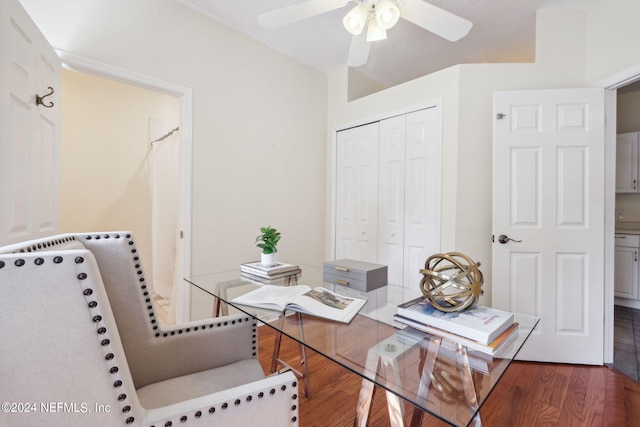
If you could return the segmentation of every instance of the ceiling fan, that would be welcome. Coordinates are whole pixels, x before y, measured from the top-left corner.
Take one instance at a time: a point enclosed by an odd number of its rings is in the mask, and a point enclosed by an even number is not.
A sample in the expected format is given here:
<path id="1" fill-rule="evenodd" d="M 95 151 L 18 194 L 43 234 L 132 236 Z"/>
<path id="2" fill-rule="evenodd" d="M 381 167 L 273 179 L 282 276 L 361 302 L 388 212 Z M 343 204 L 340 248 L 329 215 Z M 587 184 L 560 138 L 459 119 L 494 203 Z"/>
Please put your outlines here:
<path id="1" fill-rule="evenodd" d="M 454 14 L 421 0 L 310 0 L 258 15 L 258 22 L 265 28 L 273 29 L 341 8 L 352 2 L 356 4 L 343 19 L 344 26 L 353 36 L 347 62 L 347 66 L 356 67 L 366 64 L 369 54 L 370 42 L 386 38 L 386 31 L 395 25 L 400 17 L 439 36 L 450 41 L 456 41 L 467 35 L 473 24 L 469 21 Z"/>

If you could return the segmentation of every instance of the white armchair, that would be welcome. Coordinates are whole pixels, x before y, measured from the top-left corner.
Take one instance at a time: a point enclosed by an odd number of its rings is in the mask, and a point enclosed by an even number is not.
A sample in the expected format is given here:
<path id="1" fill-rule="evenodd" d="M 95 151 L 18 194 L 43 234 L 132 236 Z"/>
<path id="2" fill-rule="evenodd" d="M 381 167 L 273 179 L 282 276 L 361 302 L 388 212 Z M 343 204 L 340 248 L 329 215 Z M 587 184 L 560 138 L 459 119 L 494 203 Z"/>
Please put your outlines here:
<path id="1" fill-rule="evenodd" d="M 133 237 L 128 231 L 115 233 L 67 234 L 0 248 L 0 402 L 7 402 L 0 413 L 0 425 L 23 426 L 48 425 L 81 426 L 91 425 L 102 426 L 134 425 L 155 426 L 298 426 L 298 383 L 292 372 L 266 377 L 257 359 L 257 328 L 255 320 L 246 315 L 232 315 L 168 327 L 161 325 L 156 318 L 150 287 L 141 264 Z"/>

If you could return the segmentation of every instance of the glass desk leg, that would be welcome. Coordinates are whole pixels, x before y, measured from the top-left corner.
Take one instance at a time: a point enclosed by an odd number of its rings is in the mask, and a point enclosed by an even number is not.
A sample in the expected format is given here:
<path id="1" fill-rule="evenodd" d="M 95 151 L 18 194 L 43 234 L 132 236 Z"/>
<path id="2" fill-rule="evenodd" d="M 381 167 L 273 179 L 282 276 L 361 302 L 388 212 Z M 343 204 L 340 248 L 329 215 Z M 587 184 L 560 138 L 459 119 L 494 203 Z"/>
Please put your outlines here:
<path id="1" fill-rule="evenodd" d="M 470 424 L 470 425 L 480 427 L 482 424 L 478 407 L 479 407 L 473 377 L 472 371 L 469 365 L 467 351 L 466 347 L 456 343 L 456 349 L 458 364 L 460 370 L 465 397 L 470 410 L 476 414 Z"/>
<path id="2" fill-rule="evenodd" d="M 476 414 L 469 425 L 478 427 L 482 426 L 480 414 L 477 410 L 479 406 L 472 371 L 469 365 L 467 351 L 466 347 L 456 343 L 456 350 L 462 385 L 466 401 L 470 411 Z M 433 371 L 440 345 L 441 338 L 430 339 L 428 351 L 420 350 L 424 353 L 421 357 L 423 364 L 421 370 L 421 376 L 418 394 L 418 402 L 424 405 L 426 403 L 431 382 L 431 374 Z M 421 424 L 424 412 L 416 407 L 412 415 L 411 426 L 417 427 Z"/>
<path id="3" fill-rule="evenodd" d="M 276 335 L 273 354 L 272 358 L 271 371 L 273 373 L 277 371 L 279 366 L 284 367 L 279 371 L 291 370 L 304 384 L 304 389 L 305 397 L 311 399 L 311 388 L 309 378 L 309 372 L 306 354 L 306 349 L 303 344 L 299 344 L 300 352 L 300 363 L 302 366 L 302 372 L 294 368 L 289 364 L 280 358 L 280 351 L 282 336 L 282 331 L 285 319 L 285 312 L 283 311 L 280 315 L 278 321 L 278 331 Z M 301 313 L 296 312 L 297 320 L 300 330 L 301 339 L 304 341 L 304 334 Z"/>
<path id="4" fill-rule="evenodd" d="M 365 365 L 365 369 L 369 377 L 377 377 L 379 370 L 389 386 L 398 388 L 402 386 L 397 362 L 397 358 L 414 345 L 398 341 L 395 335 L 385 340 L 369 349 Z M 358 427 L 364 427 L 367 425 L 369 414 L 375 391 L 375 387 L 373 382 L 363 378 L 361 386 L 354 425 Z M 401 398 L 397 395 L 389 391 L 386 391 L 386 397 L 391 426 L 396 427 L 404 426 L 404 405 Z M 437 356 L 437 348 L 435 353 Z M 426 388 L 428 391 L 428 384 Z"/>
<path id="5" fill-rule="evenodd" d="M 429 391 L 431 384 L 431 374 L 434 369 L 441 342 L 441 338 L 430 338 L 426 352 L 422 349 L 420 372 L 420 383 L 419 383 L 417 399 L 421 405 L 426 406 Z M 411 427 L 417 427 L 421 424 L 424 412 L 417 407 L 414 407 L 411 422 Z"/>

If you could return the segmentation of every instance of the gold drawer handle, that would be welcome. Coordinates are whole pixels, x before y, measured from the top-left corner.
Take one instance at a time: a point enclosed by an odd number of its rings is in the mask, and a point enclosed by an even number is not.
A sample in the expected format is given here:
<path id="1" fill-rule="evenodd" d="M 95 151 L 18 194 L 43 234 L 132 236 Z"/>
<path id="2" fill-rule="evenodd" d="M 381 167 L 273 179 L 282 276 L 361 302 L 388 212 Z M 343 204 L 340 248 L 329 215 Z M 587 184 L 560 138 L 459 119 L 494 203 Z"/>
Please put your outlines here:
<path id="1" fill-rule="evenodd" d="M 338 284 L 348 286 L 349 284 L 349 282 L 344 280 L 338 279 L 337 279 L 334 281 Z"/>
<path id="2" fill-rule="evenodd" d="M 345 272 L 348 272 L 349 270 L 349 269 L 345 267 L 335 266 L 334 268 L 337 270 Z"/>

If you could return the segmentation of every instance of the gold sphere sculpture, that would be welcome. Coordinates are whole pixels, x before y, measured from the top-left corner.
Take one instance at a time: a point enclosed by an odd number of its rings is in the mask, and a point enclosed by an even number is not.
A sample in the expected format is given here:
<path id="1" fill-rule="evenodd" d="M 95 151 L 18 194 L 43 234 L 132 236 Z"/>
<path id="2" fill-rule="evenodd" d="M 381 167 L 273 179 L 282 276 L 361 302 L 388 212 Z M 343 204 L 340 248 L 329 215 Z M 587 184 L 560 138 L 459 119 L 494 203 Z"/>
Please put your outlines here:
<path id="1" fill-rule="evenodd" d="M 457 252 L 434 254 L 426 260 L 424 269 L 420 270 L 423 277 L 420 283 L 420 288 L 423 294 L 432 304 L 436 309 L 446 312 L 453 312 L 473 308 L 477 303 L 482 292 L 483 274 L 479 269 L 480 263 L 474 261 L 464 254 Z"/>

